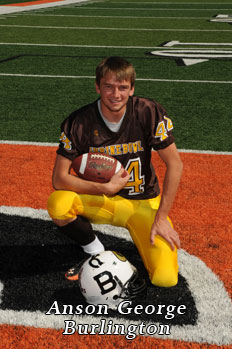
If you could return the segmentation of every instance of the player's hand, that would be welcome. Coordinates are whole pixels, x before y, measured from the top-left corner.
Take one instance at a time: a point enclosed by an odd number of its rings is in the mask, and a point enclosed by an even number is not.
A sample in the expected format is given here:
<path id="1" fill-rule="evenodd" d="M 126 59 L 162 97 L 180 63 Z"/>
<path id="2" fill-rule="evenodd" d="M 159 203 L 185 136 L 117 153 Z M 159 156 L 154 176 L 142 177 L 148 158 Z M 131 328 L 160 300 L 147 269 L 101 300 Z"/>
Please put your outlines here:
<path id="1" fill-rule="evenodd" d="M 174 250 L 176 245 L 177 248 L 180 248 L 180 241 L 178 233 L 172 227 L 168 220 L 163 218 L 162 219 L 156 218 L 151 228 L 150 240 L 152 245 L 154 245 L 155 241 L 155 235 L 159 235 L 165 239 L 170 245 L 171 249 Z"/>
<path id="2" fill-rule="evenodd" d="M 105 183 L 105 194 L 109 196 L 115 195 L 118 192 L 125 186 L 128 181 L 130 177 L 129 173 L 124 169 L 122 167 L 117 173 L 112 176 L 111 180 L 107 183 Z"/>

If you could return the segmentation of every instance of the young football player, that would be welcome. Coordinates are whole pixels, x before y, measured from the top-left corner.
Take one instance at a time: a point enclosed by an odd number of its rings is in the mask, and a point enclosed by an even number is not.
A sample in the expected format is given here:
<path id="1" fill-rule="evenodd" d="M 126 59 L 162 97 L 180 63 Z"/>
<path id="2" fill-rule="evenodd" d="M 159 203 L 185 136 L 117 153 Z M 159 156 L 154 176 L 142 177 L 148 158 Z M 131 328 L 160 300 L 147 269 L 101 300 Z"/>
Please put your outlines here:
<path id="1" fill-rule="evenodd" d="M 178 278 L 177 249 L 181 246 L 178 234 L 173 227 L 168 215 L 176 194 L 182 173 L 182 162 L 177 151 L 172 131 L 173 125 L 164 108 L 154 100 L 134 96 L 134 88 L 136 73 L 131 63 L 120 57 L 107 57 L 96 67 L 96 91 L 101 97 L 95 101 L 73 112 L 61 125 L 61 137 L 53 173 L 53 185 L 55 190 L 48 199 L 48 211 L 55 224 L 59 226 L 62 232 L 74 240 L 83 248 L 86 253 L 93 255 L 104 251 L 104 246 L 94 234 L 91 223 L 108 224 L 127 228 L 140 254 L 151 281 L 155 285 L 163 287 L 170 287 L 177 284 Z M 125 177 L 123 168 L 112 177 L 108 183 L 99 183 L 85 180 L 71 174 L 70 170 L 73 159 L 78 156 L 90 152 L 99 152 L 108 154 L 119 160 L 127 172 Z M 155 149 L 167 167 L 163 185 L 163 191 L 161 196 L 157 177 L 151 161 L 151 150 Z M 68 279 L 75 279 L 76 271 L 74 266 L 66 275 Z"/>

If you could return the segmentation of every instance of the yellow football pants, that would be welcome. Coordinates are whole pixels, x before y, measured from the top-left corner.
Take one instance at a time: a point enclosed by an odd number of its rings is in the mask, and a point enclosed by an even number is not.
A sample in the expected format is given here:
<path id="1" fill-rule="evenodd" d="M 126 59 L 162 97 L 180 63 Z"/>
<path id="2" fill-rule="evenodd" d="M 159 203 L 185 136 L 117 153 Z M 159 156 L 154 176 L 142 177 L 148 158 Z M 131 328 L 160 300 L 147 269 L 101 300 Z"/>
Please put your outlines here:
<path id="1" fill-rule="evenodd" d="M 66 220 L 80 215 L 88 218 L 91 223 L 100 224 L 108 224 L 123 227 L 128 229 L 133 240 L 139 252 L 145 267 L 148 272 L 152 284 L 162 287 L 170 287 L 177 284 L 178 278 L 177 250 L 173 251 L 168 243 L 161 236 L 156 235 L 155 240 L 155 244 L 151 246 L 150 239 L 150 231 L 156 213 L 159 206 L 160 198 L 159 196 L 155 198 L 146 200 L 129 200 L 119 196 L 109 197 L 102 195 L 99 196 L 78 194 L 74 192 L 60 190 L 52 193 L 48 200 L 48 211 L 52 219 Z"/>

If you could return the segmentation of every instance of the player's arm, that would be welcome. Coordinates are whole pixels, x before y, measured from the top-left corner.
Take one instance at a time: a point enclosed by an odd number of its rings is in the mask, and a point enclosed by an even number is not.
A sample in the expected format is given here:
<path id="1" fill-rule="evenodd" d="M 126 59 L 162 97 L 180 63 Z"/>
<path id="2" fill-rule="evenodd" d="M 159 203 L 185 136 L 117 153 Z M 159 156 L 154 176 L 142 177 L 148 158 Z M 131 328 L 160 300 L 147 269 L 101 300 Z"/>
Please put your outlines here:
<path id="1" fill-rule="evenodd" d="M 129 175 L 122 177 L 123 172 L 124 174 L 124 169 L 122 169 L 114 175 L 108 183 L 100 183 L 89 181 L 84 180 L 78 177 L 71 174 L 70 171 L 72 161 L 67 158 L 60 155 L 57 155 L 54 168 L 53 173 L 52 181 L 54 189 L 59 190 L 68 190 L 76 192 L 80 194 L 99 195 L 104 194 L 109 196 L 115 194 L 123 188 L 126 184 L 129 178 Z"/>
<path id="2" fill-rule="evenodd" d="M 158 210 L 153 224 L 151 230 L 151 242 L 153 245 L 155 235 L 158 234 L 164 238 L 171 246 L 174 251 L 175 245 L 180 248 L 180 242 L 178 234 L 171 226 L 169 222 L 167 221 L 167 217 L 172 206 L 179 184 L 183 169 L 183 165 L 178 152 L 176 148 L 175 143 L 173 143 L 164 149 L 158 150 L 158 153 L 160 157 L 164 162 L 166 166 L 166 171 L 164 180 L 163 185 L 163 190 L 160 205 Z"/>

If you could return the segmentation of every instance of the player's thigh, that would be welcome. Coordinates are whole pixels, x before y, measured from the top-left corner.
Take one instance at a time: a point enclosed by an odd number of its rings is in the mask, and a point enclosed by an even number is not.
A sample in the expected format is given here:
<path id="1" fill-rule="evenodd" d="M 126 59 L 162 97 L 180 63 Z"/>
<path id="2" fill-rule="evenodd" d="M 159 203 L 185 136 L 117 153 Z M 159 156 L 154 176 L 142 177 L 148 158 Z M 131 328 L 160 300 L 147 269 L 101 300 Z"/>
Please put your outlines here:
<path id="1" fill-rule="evenodd" d="M 125 202 L 126 200 L 119 197 L 108 197 L 104 195 L 90 195 L 78 194 L 71 191 L 66 191 L 60 190 L 52 193 L 49 198 L 47 207 L 50 215 L 54 220 L 69 220 L 79 215 L 83 216 L 89 219 L 92 223 L 105 224 L 121 225 L 121 220 L 123 217 L 123 222 L 127 221 L 129 212 L 129 207 L 127 211 Z M 125 212 L 127 212 L 127 215 L 125 219 Z"/>
<path id="2" fill-rule="evenodd" d="M 177 282 L 178 269 L 177 260 L 177 250 L 173 251 L 168 243 L 161 236 L 157 235 L 155 238 L 154 245 L 151 245 L 150 240 L 150 235 L 151 227 L 154 221 L 158 206 L 156 210 L 148 206 L 151 206 L 142 204 L 138 211 L 128 220 L 127 225 L 128 230 L 129 230 L 133 240 L 134 241 L 143 260 L 145 268 L 147 269 L 150 279 L 152 283 L 158 286 L 167 287 L 174 286 Z"/>

